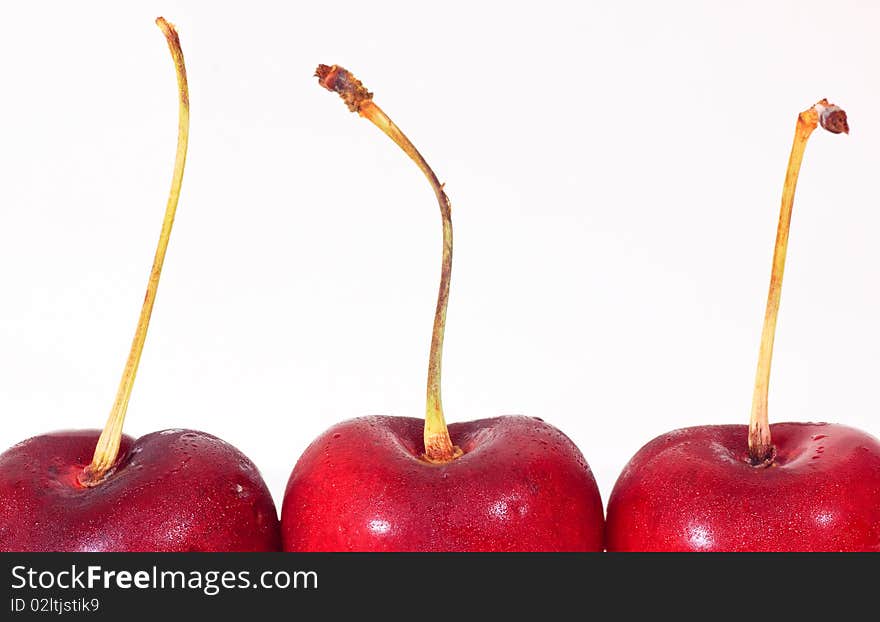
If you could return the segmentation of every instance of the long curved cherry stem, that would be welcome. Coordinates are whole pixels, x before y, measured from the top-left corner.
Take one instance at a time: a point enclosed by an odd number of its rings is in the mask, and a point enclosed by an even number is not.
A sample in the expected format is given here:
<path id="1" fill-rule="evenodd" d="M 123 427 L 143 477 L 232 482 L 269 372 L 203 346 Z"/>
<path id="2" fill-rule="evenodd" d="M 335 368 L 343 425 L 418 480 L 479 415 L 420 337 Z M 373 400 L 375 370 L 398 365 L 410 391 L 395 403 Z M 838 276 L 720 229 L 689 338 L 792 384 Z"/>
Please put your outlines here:
<path id="1" fill-rule="evenodd" d="M 441 373 L 443 344 L 450 285 L 453 240 L 452 236 L 451 205 L 442 184 L 423 157 L 410 141 L 385 113 L 372 100 L 373 95 L 347 70 L 338 66 L 319 65 L 315 74 L 321 86 L 340 95 L 351 111 L 369 120 L 389 137 L 413 160 L 429 181 L 439 203 L 443 232 L 443 245 L 440 283 L 434 319 L 429 357 L 424 435 L 425 457 L 429 462 L 442 463 L 450 461 L 461 455 L 461 450 L 452 443 L 444 417 L 441 396 Z"/>
<path id="2" fill-rule="evenodd" d="M 750 460 L 755 465 L 766 464 L 772 461 L 774 453 L 768 416 L 768 402 L 769 380 L 776 324 L 779 308 L 794 197 L 799 173 L 807 142 L 814 129 L 819 125 L 833 133 L 849 133 L 846 115 L 843 110 L 824 99 L 799 114 L 784 184 L 767 301 L 756 374 L 749 428 L 748 445 Z"/>
<path id="3" fill-rule="evenodd" d="M 160 277 L 180 195 L 188 144 L 189 124 L 189 99 L 185 65 L 178 35 L 173 25 L 160 16 L 156 21 L 166 38 L 174 63 L 178 82 L 179 110 L 178 138 L 171 186 L 159 239 L 143 304 L 130 351 L 108 420 L 99 438 L 92 461 L 79 476 L 80 483 L 85 486 L 95 486 L 107 477 L 116 461 L 120 447 L 123 425 L 146 337 L 149 323 L 157 292 Z"/>

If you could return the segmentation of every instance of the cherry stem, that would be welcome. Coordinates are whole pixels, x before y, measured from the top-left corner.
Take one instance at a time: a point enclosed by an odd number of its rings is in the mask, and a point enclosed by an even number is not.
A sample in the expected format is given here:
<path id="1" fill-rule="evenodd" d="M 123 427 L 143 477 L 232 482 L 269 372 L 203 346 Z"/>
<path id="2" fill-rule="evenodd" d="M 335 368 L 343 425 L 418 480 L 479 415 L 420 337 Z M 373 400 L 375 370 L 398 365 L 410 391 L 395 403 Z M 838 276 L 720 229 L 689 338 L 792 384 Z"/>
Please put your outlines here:
<path id="1" fill-rule="evenodd" d="M 160 235 L 143 304 L 130 351 L 121 379 L 116 397 L 106 424 L 99 438 L 91 464 L 84 469 L 78 478 L 83 486 L 93 486 L 99 484 L 111 473 L 119 452 L 123 425 L 145 341 L 167 248 L 175 216 L 181 188 L 187 151 L 189 128 L 189 99 L 185 65 L 178 35 L 173 25 L 160 16 L 156 21 L 166 38 L 174 63 L 178 81 L 179 109 L 178 139 L 172 181 Z"/>
<path id="2" fill-rule="evenodd" d="M 774 454 L 768 417 L 768 402 L 769 380 L 776 324 L 779 308 L 794 197 L 799 173 L 807 142 L 814 129 L 819 125 L 833 133 L 849 133 L 846 115 L 843 110 L 824 99 L 799 114 L 784 184 L 765 315 L 756 374 L 748 438 L 749 455 L 752 463 L 756 465 L 771 462 Z"/>
<path id="3" fill-rule="evenodd" d="M 389 137 L 412 159 L 427 178 L 438 200 L 442 219 L 443 239 L 441 277 L 434 319 L 429 356 L 425 426 L 424 430 L 425 460 L 436 463 L 449 462 L 462 454 L 461 449 L 453 445 L 448 431 L 443 412 L 441 396 L 441 378 L 442 352 L 450 285 L 453 241 L 451 215 L 451 205 L 442 184 L 423 157 L 410 141 L 385 113 L 372 100 L 373 95 L 350 72 L 339 66 L 319 65 L 315 74 L 321 86 L 340 95 L 351 111 L 369 120 Z"/>

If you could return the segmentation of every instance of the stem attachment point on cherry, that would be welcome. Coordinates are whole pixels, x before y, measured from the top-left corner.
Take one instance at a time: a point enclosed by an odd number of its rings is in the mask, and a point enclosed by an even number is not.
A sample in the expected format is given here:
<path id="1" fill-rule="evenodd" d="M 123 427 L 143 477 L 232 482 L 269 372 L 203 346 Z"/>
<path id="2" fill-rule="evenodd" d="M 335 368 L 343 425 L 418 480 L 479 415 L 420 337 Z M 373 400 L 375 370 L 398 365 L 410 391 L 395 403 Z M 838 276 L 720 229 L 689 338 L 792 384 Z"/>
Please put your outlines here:
<path id="1" fill-rule="evenodd" d="M 315 74 L 321 86 L 340 95 L 350 110 L 369 120 L 387 135 L 413 160 L 429 181 L 439 203 L 443 230 L 441 276 L 429 354 L 425 426 L 424 430 L 425 460 L 432 463 L 447 463 L 462 455 L 462 450 L 452 443 L 445 420 L 441 398 L 441 378 L 442 352 L 450 285 L 452 258 L 452 237 L 451 204 L 440 181 L 423 157 L 405 135 L 373 101 L 373 94 L 366 89 L 361 82 L 345 69 L 337 65 L 319 65 Z"/>
<path id="2" fill-rule="evenodd" d="M 149 323 L 157 292 L 160 277 L 180 194 L 187 151 L 189 127 L 189 99 L 185 65 L 178 35 L 173 25 L 160 16 L 155 22 L 166 37 L 177 75 L 179 104 L 178 138 L 171 186 L 161 231 L 145 296 L 129 355 L 120 382 L 116 397 L 106 424 L 99 438 L 92 461 L 78 476 L 79 483 L 86 487 L 98 485 L 112 473 L 120 448 L 123 425 L 146 337 Z"/>
<path id="3" fill-rule="evenodd" d="M 751 463 L 756 466 L 771 464 L 776 453 L 772 441 L 768 416 L 768 402 L 769 380 L 776 325 L 778 315 L 795 190 L 801 165 L 807 142 L 813 131 L 819 125 L 831 133 L 849 133 L 846 114 L 841 108 L 823 99 L 807 110 L 799 114 L 784 184 L 767 301 L 756 374 L 748 436 L 748 450 Z"/>

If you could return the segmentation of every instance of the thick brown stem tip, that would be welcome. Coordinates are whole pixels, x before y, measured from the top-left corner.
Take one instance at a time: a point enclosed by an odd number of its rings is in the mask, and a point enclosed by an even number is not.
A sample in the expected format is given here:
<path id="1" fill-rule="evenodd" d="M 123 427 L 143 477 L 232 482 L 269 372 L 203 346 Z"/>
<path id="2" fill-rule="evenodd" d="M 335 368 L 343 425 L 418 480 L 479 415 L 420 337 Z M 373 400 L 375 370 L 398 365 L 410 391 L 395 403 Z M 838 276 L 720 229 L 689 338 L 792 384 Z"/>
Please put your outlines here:
<path id="1" fill-rule="evenodd" d="M 359 112 L 363 105 L 372 100 L 373 94 L 366 89 L 361 82 L 345 69 L 337 65 L 330 66 L 319 64 L 314 75 L 319 78 L 319 84 L 328 90 L 338 93 L 352 112 Z"/>
<path id="2" fill-rule="evenodd" d="M 836 134 L 843 133 L 848 134 L 849 130 L 846 112 L 836 105 L 829 103 L 825 98 L 815 105 L 819 113 L 819 122 L 822 127 L 828 131 Z"/>

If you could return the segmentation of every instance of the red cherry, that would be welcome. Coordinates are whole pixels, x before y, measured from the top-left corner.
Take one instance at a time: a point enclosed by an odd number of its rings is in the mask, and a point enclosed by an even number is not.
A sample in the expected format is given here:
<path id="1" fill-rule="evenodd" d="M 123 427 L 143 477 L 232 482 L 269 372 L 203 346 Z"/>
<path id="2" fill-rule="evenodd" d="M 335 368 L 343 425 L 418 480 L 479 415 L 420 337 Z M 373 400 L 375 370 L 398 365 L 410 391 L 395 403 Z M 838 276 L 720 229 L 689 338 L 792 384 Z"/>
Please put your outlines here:
<path id="1" fill-rule="evenodd" d="M 207 433 L 188 430 L 170 430 L 149 434 L 135 441 L 123 435 L 122 428 L 146 336 L 180 192 L 188 143 L 189 99 L 185 66 L 178 35 L 173 26 L 161 17 L 155 21 L 167 39 L 178 78 L 179 112 L 178 142 L 172 183 L 157 249 L 133 343 L 110 415 L 103 431 L 69 431 L 37 436 L 14 446 L 0 456 L 0 551 L 253 551 L 279 550 L 280 534 L 275 505 L 256 467 L 233 446 Z"/>
<path id="2" fill-rule="evenodd" d="M 635 454 L 616 483 L 608 503 L 607 548 L 613 551 L 841 551 L 880 550 L 880 441 L 866 433 L 838 424 L 794 423 L 768 424 L 769 377 L 795 187 L 807 140 L 818 125 L 833 133 L 848 133 L 846 114 L 824 99 L 799 115 L 784 187 L 749 426 L 701 426 L 674 431 L 654 439 Z"/>
<path id="3" fill-rule="evenodd" d="M 580 451 L 561 431 L 537 419 L 523 416 L 506 416 L 449 425 L 450 435 L 463 452 L 459 458 L 443 464 L 433 464 L 423 459 L 423 419 L 373 415 L 336 424 L 317 438 L 300 458 L 289 479 L 282 509 L 282 537 L 285 551 L 599 551 L 602 547 L 603 510 L 596 482 Z"/>
<path id="4" fill-rule="evenodd" d="M 880 440 L 844 425 L 813 423 L 780 423 L 770 426 L 776 453 L 771 464 L 752 465 L 746 442 L 748 428 L 744 425 L 699 426 L 673 431 L 651 441 L 632 458 L 615 485 L 608 506 L 607 549 L 619 551 L 880 551 Z"/>
<path id="5" fill-rule="evenodd" d="M 601 499 L 592 472 L 576 446 L 559 430 L 535 418 L 508 416 L 446 425 L 440 390 L 442 349 L 451 273 L 452 247 L 451 205 L 441 183 L 417 149 L 372 99 L 373 95 L 343 67 L 320 65 L 316 73 L 322 86 L 341 95 L 347 106 L 379 127 L 417 164 L 429 181 L 439 203 L 443 228 L 441 278 L 429 356 L 426 418 L 370 417 L 350 420 L 334 426 L 313 442 L 297 463 L 287 484 L 281 519 L 285 551 L 597 551 L 602 549 L 604 521 Z"/>
<path id="6" fill-rule="evenodd" d="M 168 430 L 151 433 L 136 440 L 122 436 L 119 457 L 104 481 L 98 486 L 84 487 L 78 477 L 90 462 L 100 430 L 81 430 L 42 435 L 21 442 L 0 455 L 0 551 L 277 551 L 280 547 L 276 510 L 269 492 L 254 464 L 237 449 L 213 435 L 191 430 Z"/>

